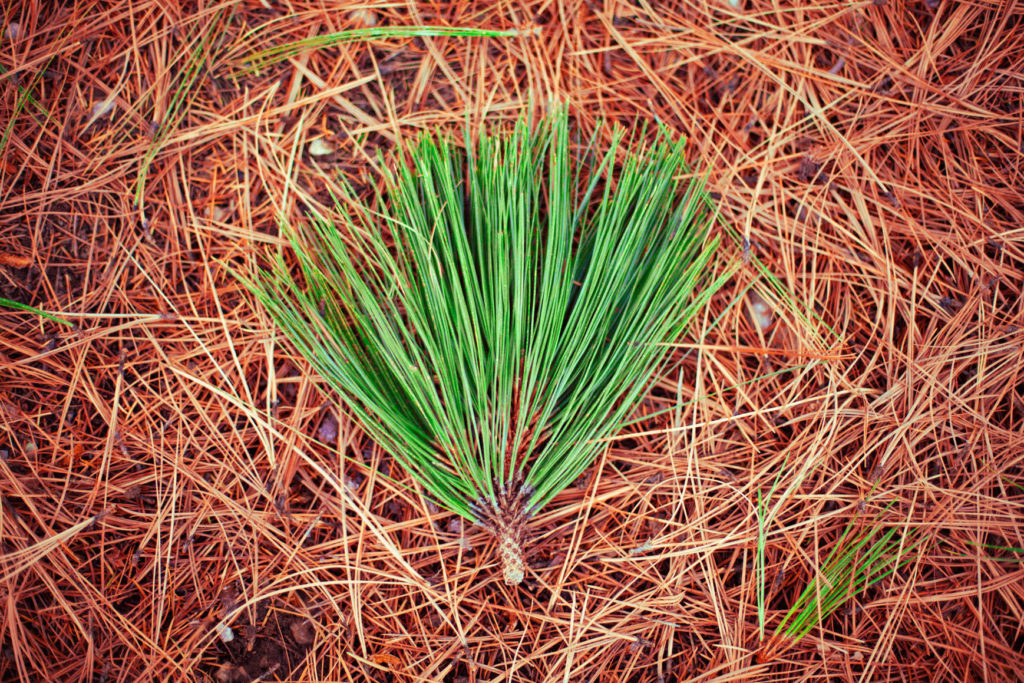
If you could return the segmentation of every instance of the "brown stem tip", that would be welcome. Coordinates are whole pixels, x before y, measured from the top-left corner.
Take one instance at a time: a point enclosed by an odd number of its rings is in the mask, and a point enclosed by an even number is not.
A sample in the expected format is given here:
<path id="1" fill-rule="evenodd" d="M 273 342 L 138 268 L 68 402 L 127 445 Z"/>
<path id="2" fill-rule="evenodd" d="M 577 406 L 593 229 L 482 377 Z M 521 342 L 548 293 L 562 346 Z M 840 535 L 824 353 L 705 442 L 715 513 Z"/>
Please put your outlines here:
<path id="1" fill-rule="evenodd" d="M 523 556 L 522 538 L 523 534 L 511 529 L 503 528 L 496 535 L 499 545 L 499 553 L 501 558 L 504 581 L 509 585 L 517 585 L 522 581 L 525 575 L 525 564 Z"/>
<path id="2" fill-rule="evenodd" d="M 502 486 L 494 500 L 480 500 L 475 507 L 479 522 L 494 535 L 498 543 L 498 550 L 501 561 L 504 581 L 509 585 L 517 585 L 524 579 L 526 566 L 523 552 L 526 536 L 526 524 L 528 517 L 527 505 L 529 501 L 530 491 L 516 482 Z"/>

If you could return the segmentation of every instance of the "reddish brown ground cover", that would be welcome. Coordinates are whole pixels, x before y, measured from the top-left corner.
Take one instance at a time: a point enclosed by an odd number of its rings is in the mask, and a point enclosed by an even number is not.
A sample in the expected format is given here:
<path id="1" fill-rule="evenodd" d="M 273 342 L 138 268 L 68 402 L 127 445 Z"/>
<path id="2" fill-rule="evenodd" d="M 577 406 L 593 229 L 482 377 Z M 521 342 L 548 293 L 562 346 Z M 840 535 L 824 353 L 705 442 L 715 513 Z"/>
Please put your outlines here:
<path id="1" fill-rule="evenodd" d="M 181 5 L 111 2 L 7 4 L 0 46 L 0 296 L 62 314 L 74 329 L 5 308 L 0 317 L 0 678 L 59 681 L 218 680 L 670 681 L 675 680 L 1011 680 L 1020 675 L 1024 645 L 1024 376 L 1024 154 L 1024 6 L 1014 2 L 824 2 L 808 8 L 764 2 L 591 2 L 342 4 L 262 1 Z M 368 194 L 379 181 L 377 156 L 423 129 L 539 113 L 550 97 L 568 101 L 579 127 L 657 120 L 686 136 L 728 223 L 742 236 L 734 251 L 745 265 L 678 350 L 684 362 L 638 409 L 638 418 L 682 402 L 680 408 L 641 421 L 535 520 L 526 582 L 511 590 L 502 583 L 490 537 L 432 506 L 331 401 L 225 268 L 249 268 L 280 246 L 277 215 L 299 218 L 308 204 L 327 203 L 333 175 L 344 174 Z M 906 560 L 894 574 L 851 597 L 800 641 L 772 635 L 848 526 L 898 528 Z M 298 53 L 257 73 L 244 71 L 246 55 L 313 35 L 370 26 L 447 25 L 522 31 L 512 38 L 383 38 Z M 776 297 L 756 264 L 777 276 L 791 300 Z"/>

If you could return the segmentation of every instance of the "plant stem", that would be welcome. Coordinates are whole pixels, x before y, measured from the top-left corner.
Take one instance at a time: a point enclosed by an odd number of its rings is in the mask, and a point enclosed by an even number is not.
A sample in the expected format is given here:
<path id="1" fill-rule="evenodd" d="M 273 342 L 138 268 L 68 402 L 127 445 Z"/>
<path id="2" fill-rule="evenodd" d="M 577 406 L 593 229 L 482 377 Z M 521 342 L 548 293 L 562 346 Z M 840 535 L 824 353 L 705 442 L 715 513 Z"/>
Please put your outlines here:
<path id="1" fill-rule="evenodd" d="M 501 560 L 504 580 L 507 585 L 518 585 L 525 577 L 524 545 L 526 540 L 527 522 L 530 515 L 530 511 L 527 504 L 534 491 L 531 487 L 523 485 L 521 476 L 516 476 L 511 483 L 498 485 L 494 499 L 481 499 L 473 508 L 479 524 L 490 531 L 498 541 L 498 552 Z"/>
<path id="2" fill-rule="evenodd" d="M 520 524 L 519 528 L 504 527 L 495 532 L 499 545 L 499 553 L 501 558 L 503 578 L 507 585 L 516 585 L 521 583 L 525 575 L 525 564 L 522 545 L 523 529 Z"/>

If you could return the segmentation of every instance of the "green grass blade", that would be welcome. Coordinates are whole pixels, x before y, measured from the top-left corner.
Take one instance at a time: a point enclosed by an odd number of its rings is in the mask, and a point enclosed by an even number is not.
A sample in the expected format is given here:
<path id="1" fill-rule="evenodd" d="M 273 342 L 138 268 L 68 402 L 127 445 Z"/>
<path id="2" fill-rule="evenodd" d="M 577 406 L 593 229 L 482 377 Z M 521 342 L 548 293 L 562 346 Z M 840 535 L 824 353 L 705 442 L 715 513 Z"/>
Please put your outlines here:
<path id="1" fill-rule="evenodd" d="M 0 297 L 0 305 L 18 310 L 29 312 L 44 318 L 64 325 L 70 327 L 75 327 L 72 323 L 47 312 L 31 306 L 5 298 Z"/>
<path id="2" fill-rule="evenodd" d="M 349 42 L 408 37 L 512 37 L 523 34 L 517 29 L 500 30 L 437 26 L 395 26 L 352 29 L 291 41 L 265 49 L 249 53 L 241 62 L 245 65 L 234 75 L 243 75 L 250 72 L 256 72 L 307 51 L 321 49 Z M 277 29 L 271 24 L 266 24 L 249 33 L 246 42 L 257 42 L 262 38 L 261 33 L 273 33 Z"/>

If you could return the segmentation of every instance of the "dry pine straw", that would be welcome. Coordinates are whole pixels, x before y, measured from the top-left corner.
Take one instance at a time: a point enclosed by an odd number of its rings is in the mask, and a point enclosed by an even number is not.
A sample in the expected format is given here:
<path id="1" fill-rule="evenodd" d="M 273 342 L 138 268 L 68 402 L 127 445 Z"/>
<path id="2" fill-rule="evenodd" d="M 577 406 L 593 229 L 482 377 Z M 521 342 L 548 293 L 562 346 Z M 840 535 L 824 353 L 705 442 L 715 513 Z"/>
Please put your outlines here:
<path id="1" fill-rule="evenodd" d="M 1022 548 L 1024 386 L 1022 372 L 1024 9 L 1018 3 L 830 2 L 800 10 L 767 3 L 581 2 L 359 6 L 291 2 L 293 17 L 253 39 L 238 30 L 285 17 L 281 2 L 175 6 L 115 1 L 64 8 L 28 2 L 9 6 L 0 52 L 4 145 L 0 158 L 0 295 L 62 313 L 78 326 L 72 332 L 22 313 L 0 314 L 0 676 L 5 680 L 404 680 L 798 680 L 1009 680 L 1020 674 L 1023 633 Z M 567 99 L 583 130 L 607 121 L 661 120 L 689 139 L 729 222 L 812 318 L 804 322 L 768 297 L 752 259 L 712 307 L 703 343 L 679 348 L 683 363 L 638 409 L 638 417 L 697 396 L 678 410 L 642 422 L 536 519 L 527 580 L 518 590 L 504 587 L 486 536 L 431 506 L 379 450 L 320 394 L 316 382 L 225 271 L 279 245 L 274 217 L 326 199 L 327 183 L 315 169 L 344 172 L 367 192 L 376 181 L 374 153 L 426 126 L 509 119 L 552 96 Z M 777 507 L 766 528 L 766 637 L 770 635 L 848 523 L 885 512 L 884 521 L 928 536 L 896 574 L 852 599 L 803 639 L 767 656 L 759 638 L 756 585 L 757 495 L 775 485 Z M 537 28 L 519 38 L 387 39 L 309 53 L 234 82 L 224 76 L 249 49 L 374 23 Z M 141 210 L 132 206 L 141 167 L 152 151 Z M 319 136 L 337 151 L 311 158 L 308 144 Z M 195 42 L 209 34 L 217 40 L 197 59 Z"/>

